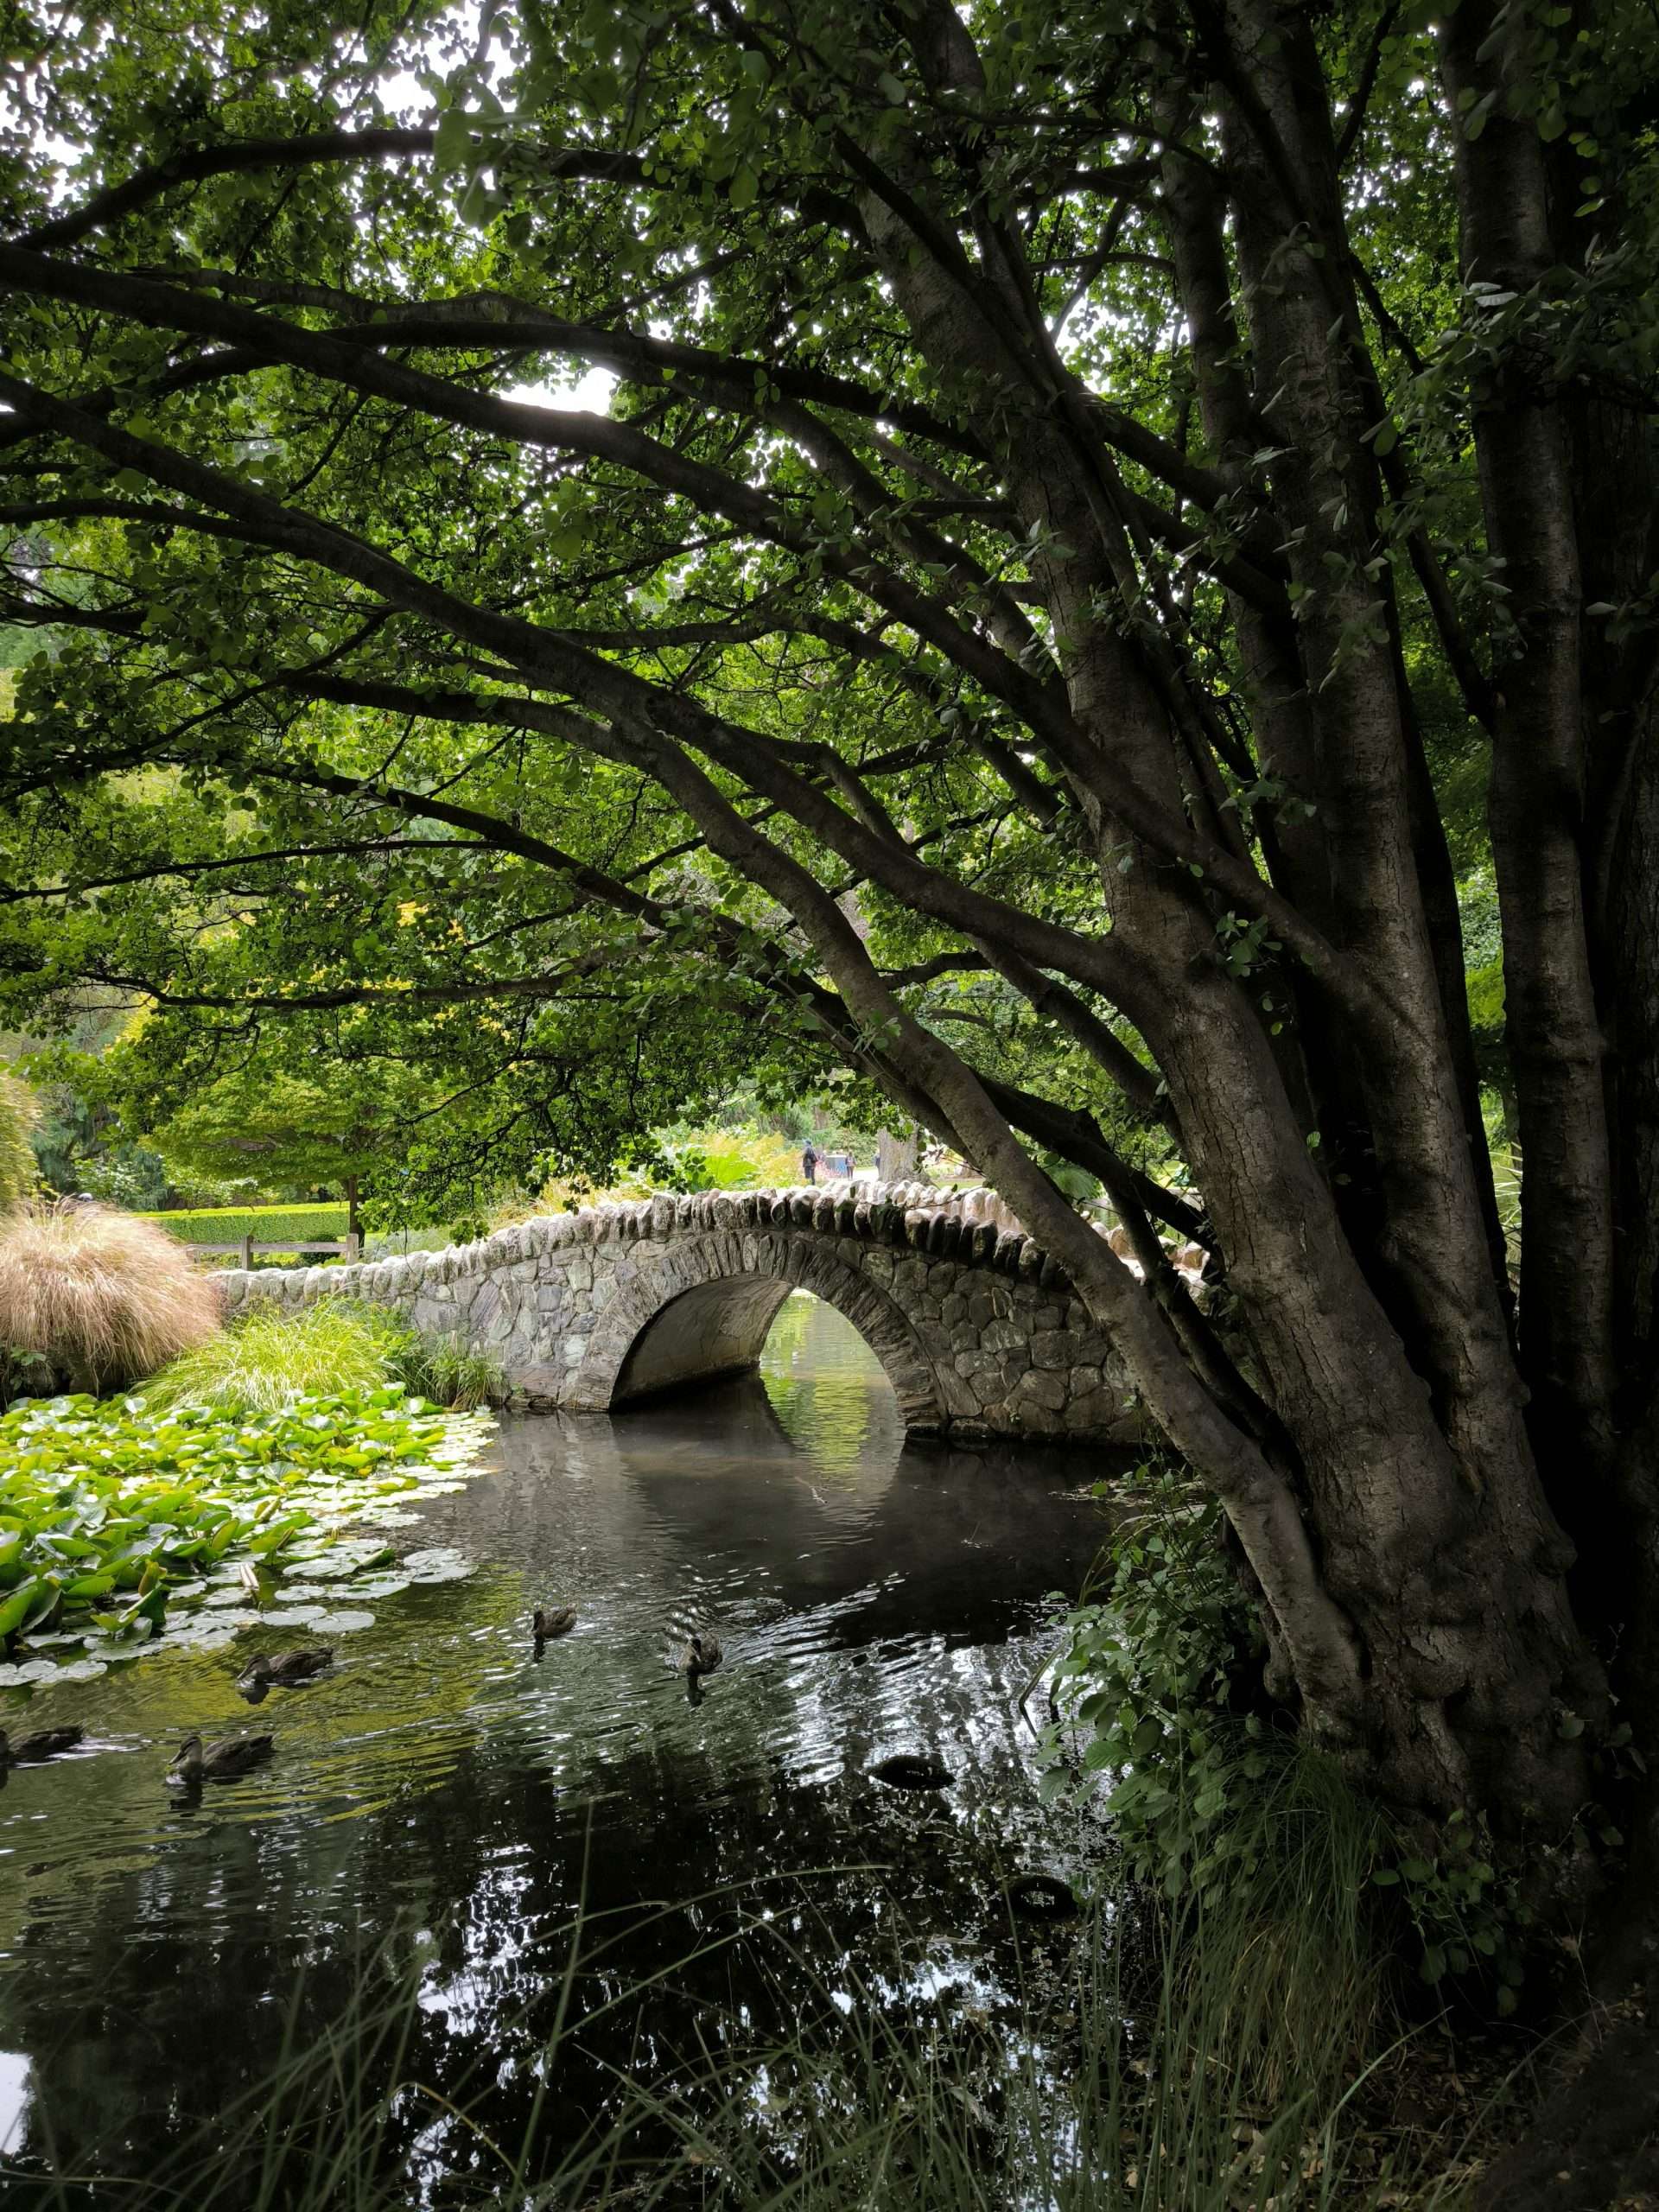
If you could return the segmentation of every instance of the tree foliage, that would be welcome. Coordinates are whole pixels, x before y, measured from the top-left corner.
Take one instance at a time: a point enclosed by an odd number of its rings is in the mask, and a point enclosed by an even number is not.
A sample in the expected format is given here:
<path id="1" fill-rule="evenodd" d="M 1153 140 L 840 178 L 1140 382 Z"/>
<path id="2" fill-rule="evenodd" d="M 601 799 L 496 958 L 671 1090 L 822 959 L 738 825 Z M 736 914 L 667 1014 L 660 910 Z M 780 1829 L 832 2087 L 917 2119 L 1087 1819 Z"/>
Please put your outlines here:
<path id="1" fill-rule="evenodd" d="M 38 1117 L 38 1107 L 28 1086 L 12 1073 L 0 1069 L 0 1211 L 10 1207 L 34 1191 L 38 1173 L 29 1135 Z"/>
<path id="2" fill-rule="evenodd" d="M 878 5 L 530 1 L 473 12 L 163 5 L 78 40 L 43 25 L 15 50 L 5 231 L 10 620 L 50 641 L 21 671 L 10 742 L 4 969 L 22 1007 L 92 983 L 156 1008 L 142 1049 L 184 1067 L 289 1022 L 334 1024 L 340 1058 L 389 1064 L 445 1104 L 410 1152 L 412 1184 L 447 1192 L 485 1151 L 585 1166 L 739 1077 L 786 1097 L 838 1063 L 976 1161 L 1055 1254 L 1133 1361 L 1149 1412 L 1220 1498 L 1262 1611 L 1267 1693 L 1405 1806 L 1563 1830 L 1589 1789 L 1574 1720 L 1659 1677 L 1643 1623 L 1659 1567 L 1656 1368 L 1659 774 L 1653 739 L 1654 30 L 1634 4 L 1281 5 L 1271 0 Z M 1528 1162 L 1518 1315 L 1487 1157 L 1454 885 L 1491 848 L 1503 938 L 1503 1035 Z M 1162 1262 L 1159 1224 L 1206 1243 L 1235 1325 L 1224 1343 Z M 1100 1177 L 1131 1229 L 1138 1273 L 1078 1219 L 1043 1155 Z M 1203 1195 L 1191 1206 L 1145 1172 L 1170 1155 Z"/>

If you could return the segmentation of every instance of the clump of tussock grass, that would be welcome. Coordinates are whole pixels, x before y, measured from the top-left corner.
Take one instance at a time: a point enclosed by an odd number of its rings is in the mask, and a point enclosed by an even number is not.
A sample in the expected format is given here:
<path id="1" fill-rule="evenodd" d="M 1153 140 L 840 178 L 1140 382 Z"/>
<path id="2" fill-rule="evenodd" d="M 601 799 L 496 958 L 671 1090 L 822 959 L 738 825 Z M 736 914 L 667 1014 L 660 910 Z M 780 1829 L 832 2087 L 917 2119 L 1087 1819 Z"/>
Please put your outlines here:
<path id="1" fill-rule="evenodd" d="M 381 1388 L 389 1378 L 385 1339 L 370 1319 L 338 1300 L 324 1299 L 292 1314 L 260 1301 L 214 1338 L 182 1355 L 146 1384 L 142 1394 L 150 1407 L 163 1411 L 198 1405 L 234 1418 L 275 1412 L 301 1398 L 329 1398 Z"/>
<path id="2" fill-rule="evenodd" d="M 506 1395 L 501 1363 L 491 1354 L 470 1351 L 460 1338 L 423 1338 L 385 1310 L 344 1299 L 324 1298 L 295 1313 L 257 1300 L 215 1338 L 177 1359 L 144 1386 L 145 1402 L 158 1411 L 199 1405 L 233 1418 L 277 1411 L 298 1399 L 340 1397 L 392 1384 L 449 1410 L 470 1411 Z"/>
<path id="3" fill-rule="evenodd" d="M 457 1334 L 428 1339 L 407 1332 L 389 1344 L 391 1373 L 410 1391 L 453 1411 L 470 1411 L 505 1398 L 507 1388 L 501 1360 L 487 1351 L 470 1349 Z"/>
<path id="4" fill-rule="evenodd" d="M 69 1388 L 99 1394 L 125 1387 L 213 1338 L 221 1326 L 219 1296 L 211 1281 L 196 1270 L 186 1249 L 155 1224 L 98 1205 L 62 1209 L 27 1203 L 0 1220 L 0 1340 L 18 1366 L 43 1363 Z"/>

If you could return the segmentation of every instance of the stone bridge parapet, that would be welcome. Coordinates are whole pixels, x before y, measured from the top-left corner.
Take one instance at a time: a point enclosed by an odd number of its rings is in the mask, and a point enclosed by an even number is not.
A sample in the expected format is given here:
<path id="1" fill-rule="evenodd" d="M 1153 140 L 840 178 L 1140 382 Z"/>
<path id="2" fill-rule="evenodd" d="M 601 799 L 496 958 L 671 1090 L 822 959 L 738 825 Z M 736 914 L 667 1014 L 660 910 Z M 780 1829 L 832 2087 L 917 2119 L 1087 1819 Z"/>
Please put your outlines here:
<path id="1" fill-rule="evenodd" d="M 500 1358 L 514 1403 L 535 1409 L 606 1412 L 754 1365 L 776 1311 L 794 1289 L 823 1297 L 861 1332 L 889 1376 L 910 1433 L 966 1439 L 1031 1438 L 1122 1440 L 1136 1430 L 1127 1367 L 1076 1297 L 1068 1277 L 988 1190 L 945 1195 L 913 1184 L 700 1193 L 535 1217 L 474 1243 L 369 1263 L 224 1273 L 220 1279 L 229 1314 L 267 1300 L 297 1307 L 325 1296 L 365 1300 L 393 1308 L 425 1335 L 453 1337 Z"/>

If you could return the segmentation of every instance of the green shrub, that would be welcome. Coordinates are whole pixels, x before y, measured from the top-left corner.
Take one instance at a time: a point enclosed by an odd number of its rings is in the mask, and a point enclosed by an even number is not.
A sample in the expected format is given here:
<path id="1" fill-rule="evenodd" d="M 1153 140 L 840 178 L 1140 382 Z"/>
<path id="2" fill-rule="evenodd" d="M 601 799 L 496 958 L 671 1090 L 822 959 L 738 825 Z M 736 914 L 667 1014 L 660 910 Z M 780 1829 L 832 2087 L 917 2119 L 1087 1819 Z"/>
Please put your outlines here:
<path id="1" fill-rule="evenodd" d="M 348 1214 L 345 1204 L 329 1202 L 302 1205 L 258 1207 L 238 1206 L 180 1210 L 141 1217 L 159 1223 L 172 1235 L 188 1243 L 234 1243 L 247 1236 L 260 1243 L 293 1237 L 297 1246 L 308 1237 L 322 1242 L 341 1242 L 347 1233 Z"/>
<path id="2" fill-rule="evenodd" d="M 145 1386 L 142 1394 L 149 1408 L 160 1411 L 199 1405 L 232 1416 L 276 1412 L 300 1398 L 339 1396 L 379 1389 L 392 1378 L 384 1339 L 365 1313 L 332 1299 L 319 1300 L 294 1314 L 259 1300 L 216 1338 L 177 1359 Z"/>
<path id="3" fill-rule="evenodd" d="M 151 1223 L 93 1205 L 53 1208 L 29 1204 L 0 1220 L 0 1339 L 12 1367 L 31 1356 L 73 1389 L 99 1392 L 127 1386 L 216 1336 L 221 1324 L 218 1296 L 211 1281 L 195 1268 L 186 1249 Z"/>
<path id="4" fill-rule="evenodd" d="M 390 1372 L 411 1393 L 454 1411 L 468 1411 L 504 1399 L 507 1394 L 505 1371 L 498 1357 L 487 1351 L 470 1349 L 458 1335 L 428 1339 L 406 1330 L 388 1344 Z"/>
<path id="5" fill-rule="evenodd" d="M 1513 2010 L 1522 1968 L 1516 1933 L 1525 1921 L 1511 1882 L 1501 1879 L 1475 1827 L 1455 1813 L 1436 1835 L 1411 1832 L 1351 1786 L 1334 1760 L 1272 1724 L 1261 1709 L 1262 1643 L 1255 1611 L 1224 1548 L 1220 1505 L 1173 1468 L 1142 1468 L 1141 1509 L 1120 1528 L 1103 1560 L 1104 1595 L 1072 1613 L 1056 1681 L 1061 1707 L 1084 1742 L 1073 1764 L 1064 1726 L 1050 1732 L 1045 1796 L 1055 1799 L 1078 1780 L 1113 1777 L 1105 1804 L 1130 1878 L 1175 1900 L 1193 1892 L 1206 1910 L 1242 1895 L 1254 1898 L 1262 1920 L 1252 1946 L 1253 1970 L 1268 1985 L 1318 1989 L 1317 1960 L 1326 1958 L 1332 2000 L 1357 2009 L 1381 1998 L 1380 1986 L 1361 1999 L 1368 1961 L 1405 1951 L 1425 1982 L 1473 1973 L 1488 1980 L 1499 2013 Z"/>

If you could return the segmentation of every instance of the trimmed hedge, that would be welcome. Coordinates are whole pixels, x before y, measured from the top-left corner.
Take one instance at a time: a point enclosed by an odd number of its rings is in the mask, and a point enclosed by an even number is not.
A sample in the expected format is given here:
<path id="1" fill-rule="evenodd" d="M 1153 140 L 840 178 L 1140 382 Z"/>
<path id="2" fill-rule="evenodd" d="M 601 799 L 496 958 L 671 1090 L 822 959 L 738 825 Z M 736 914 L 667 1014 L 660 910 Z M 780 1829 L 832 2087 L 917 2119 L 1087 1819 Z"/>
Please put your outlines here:
<path id="1" fill-rule="evenodd" d="M 197 1209 L 154 1212 L 140 1217 L 155 1222 L 184 1243 L 232 1243 L 247 1236 L 257 1243 L 275 1243 L 278 1238 L 327 1242 L 343 1241 L 347 1232 L 348 1210 L 343 1203 L 331 1202 L 302 1205 Z"/>

